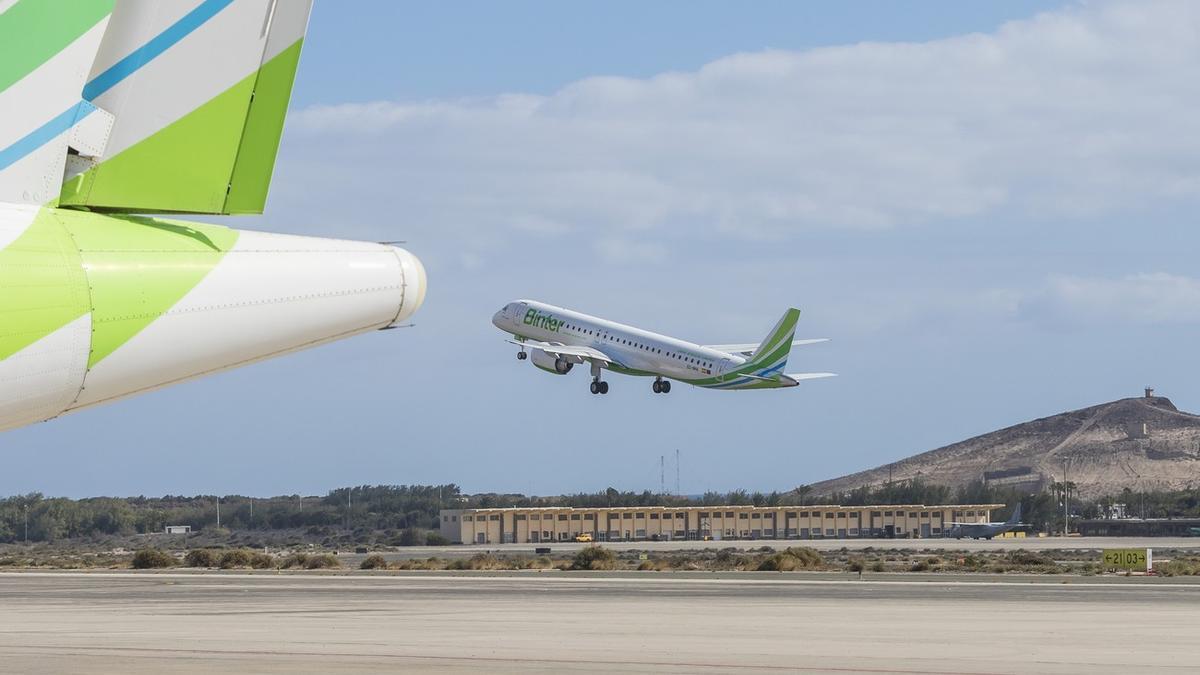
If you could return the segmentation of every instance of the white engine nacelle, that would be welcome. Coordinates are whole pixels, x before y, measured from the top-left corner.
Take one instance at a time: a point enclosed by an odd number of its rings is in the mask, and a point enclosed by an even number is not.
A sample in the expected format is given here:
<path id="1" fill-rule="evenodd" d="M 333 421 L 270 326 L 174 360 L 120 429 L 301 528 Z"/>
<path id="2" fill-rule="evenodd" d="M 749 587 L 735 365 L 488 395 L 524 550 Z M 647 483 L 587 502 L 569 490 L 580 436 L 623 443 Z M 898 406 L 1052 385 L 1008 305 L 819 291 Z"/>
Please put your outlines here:
<path id="1" fill-rule="evenodd" d="M 561 375 L 565 375 L 570 371 L 574 364 L 560 357 L 556 357 L 534 348 L 531 352 L 531 362 L 538 368 L 551 373 Z"/>

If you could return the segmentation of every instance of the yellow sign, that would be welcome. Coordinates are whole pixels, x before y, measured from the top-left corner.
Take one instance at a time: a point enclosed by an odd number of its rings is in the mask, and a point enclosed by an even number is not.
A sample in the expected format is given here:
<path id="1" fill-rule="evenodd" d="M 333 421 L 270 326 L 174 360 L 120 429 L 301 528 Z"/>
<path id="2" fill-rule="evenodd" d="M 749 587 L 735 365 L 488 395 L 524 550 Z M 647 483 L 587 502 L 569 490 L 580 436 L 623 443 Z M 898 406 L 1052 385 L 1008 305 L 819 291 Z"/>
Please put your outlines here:
<path id="1" fill-rule="evenodd" d="M 1152 567 L 1152 549 L 1103 549 L 1103 563 L 1106 568 L 1136 571 L 1150 571 Z"/>

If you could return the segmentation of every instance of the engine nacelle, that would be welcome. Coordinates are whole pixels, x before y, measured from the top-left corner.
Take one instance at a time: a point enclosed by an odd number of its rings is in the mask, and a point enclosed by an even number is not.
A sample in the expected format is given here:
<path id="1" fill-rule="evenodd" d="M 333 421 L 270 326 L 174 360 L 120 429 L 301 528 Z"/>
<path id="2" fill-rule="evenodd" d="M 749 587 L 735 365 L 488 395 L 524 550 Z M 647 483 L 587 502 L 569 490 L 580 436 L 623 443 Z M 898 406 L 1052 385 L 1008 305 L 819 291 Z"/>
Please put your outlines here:
<path id="1" fill-rule="evenodd" d="M 565 375 L 570 371 L 574 364 L 560 357 L 556 357 L 537 349 L 530 351 L 532 364 L 547 372 L 559 375 Z"/>

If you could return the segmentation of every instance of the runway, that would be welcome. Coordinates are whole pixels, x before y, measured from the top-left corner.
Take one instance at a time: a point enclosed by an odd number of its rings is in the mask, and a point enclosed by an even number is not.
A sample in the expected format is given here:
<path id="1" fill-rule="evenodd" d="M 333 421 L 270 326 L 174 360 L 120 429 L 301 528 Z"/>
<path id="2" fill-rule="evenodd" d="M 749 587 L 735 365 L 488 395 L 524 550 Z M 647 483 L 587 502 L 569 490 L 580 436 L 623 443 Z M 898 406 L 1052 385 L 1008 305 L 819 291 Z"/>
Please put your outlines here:
<path id="1" fill-rule="evenodd" d="M 0 582 L 0 670 L 24 673 L 339 673 L 420 671 L 441 672 L 617 672 L 1070 673 L 1193 672 L 1200 656 L 1193 629 L 1200 619 L 1200 583 L 1170 579 L 898 576 L 860 581 L 842 574 L 734 574 L 521 572 L 399 575 L 52 573 L 4 573 Z"/>

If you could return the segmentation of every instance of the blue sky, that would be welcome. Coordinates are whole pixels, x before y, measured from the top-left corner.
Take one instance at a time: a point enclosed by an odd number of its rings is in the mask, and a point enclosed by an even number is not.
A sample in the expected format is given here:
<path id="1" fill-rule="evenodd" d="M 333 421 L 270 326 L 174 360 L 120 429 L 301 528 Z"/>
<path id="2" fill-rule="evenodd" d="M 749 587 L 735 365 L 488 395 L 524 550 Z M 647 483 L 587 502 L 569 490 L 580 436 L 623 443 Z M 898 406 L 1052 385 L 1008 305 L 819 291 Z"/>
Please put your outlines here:
<path id="1" fill-rule="evenodd" d="M 429 269 L 431 289 L 414 328 L 359 337 L 6 434 L 1 494 L 319 493 L 343 484 L 459 482 L 467 491 L 563 492 L 657 488 L 659 455 L 682 451 L 682 490 L 783 489 L 880 464 L 1013 423 L 1139 393 L 1149 383 L 1184 409 L 1200 410 L 1194 338 L 1200 317 L 1194 214 L 1200 198 L 1200 93 L 1195 86 L 1200 16 L 1192 3 L 712 3 L 355 3 L 344 8 L 325 1 L 315 8 L 266 216 L 232 220 L 240 228 L 377 240 L 407 240 Z M 704 343 L 758 341 L 789 304 L 802 308 L 800 337 L 833 337 L 833 342 L 795 350 L 790 370 L 835 371 L 842 376 L 782 392 L 720 392 L 678 387 L 667 397 L 651 394 L 648 380 L 614 377 L 608 397 L 589 395 L 586 374 L 552 377 L 518 361 L 488 319 L 505 301 L 536 298 Z"/>

